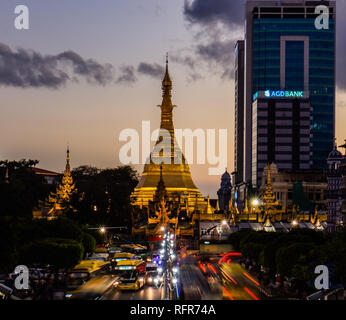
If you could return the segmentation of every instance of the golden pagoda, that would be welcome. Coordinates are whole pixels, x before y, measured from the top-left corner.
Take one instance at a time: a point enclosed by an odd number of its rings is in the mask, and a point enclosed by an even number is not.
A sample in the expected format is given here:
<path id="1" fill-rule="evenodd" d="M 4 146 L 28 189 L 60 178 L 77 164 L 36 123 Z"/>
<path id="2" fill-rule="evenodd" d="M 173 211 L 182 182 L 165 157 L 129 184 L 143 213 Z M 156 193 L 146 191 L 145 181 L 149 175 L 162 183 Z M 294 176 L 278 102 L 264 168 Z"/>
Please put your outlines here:
<path id="1" fill-rule="evenodd" d="M 270 165 L 271 164 L 268 164 L 267 169 L 267 181 L 262 200 L 262 202 L 265 207 L 266 208 L 270 208 L 277 207 L 279 204 L 277 200 L 273 191 L 273 188 L 271 184 Z"/>
<path id="2" fill-rule="evenodd" d="M 67 148 L 66 164 L 65 169 L 63 176 L 62 181 L 56 189 L 55 193 L 51 192 L 47 199 L 40 203 L 40 209 L 34 210 L 33 214 L 34 218 L 43 218 L 52 219 L 62 214 L 66 209 L 70 208 L 70 203 L 72 195 L 77 191 L 74 184 L 73 179 L 70 168 L 70 163 L 69 148 Z"/>
<path id="3" fill-rule="evenodd" d="M 209 194 L 207 200 L 207 205 L 205 211 L 206 214 L 213 214 L 214 211 L 210 203 L 210 199 Z"/>
<path id="4" fill-rule="evenodd" d="M 160 232 L 160 226 L 166 226 L 168 222 L 172 226 L 174 226 L 174 231 L 177 227 L 178 221 L 178 217 L 169 218 L 170 210 L 167 206 L 167 199 L 168 199 L 162 173 L 162 165 L 160 168 L 160 177 L 154 197 L 155 209 L 156 217 L 154 218 L 148 217 L 148 224 L 157 224 L 153 234 L 158 235 Z"/>
<path id="5" fill-rule="evenodd" d="M 173 121 L 173 110 L 174 106 L 171 99 L 172 83 L 169 73 L 168 66 L 168 58 L 167 56 L 165 74 L 162 83 L 162 102 L 160 106 L 161 110 L 161 120 L 159 137 L 146 163 L 138 184 L 131 196 L 132 204 L 136 206 L 148 206 L 150 201 L 154 201 L 154 197 L 160 178 L 160 168 L 162 164 L 162 177 L 167 195 L 167 199 L 174 201 L 179 198 L 188 204 L 188 212 L 193 212 L 197 206 L 203 212 L 208 204 L 205 201 L 192 179 L 188 163 L 186 161 L 185 157 L 176 141 L 175 137 Z"/>

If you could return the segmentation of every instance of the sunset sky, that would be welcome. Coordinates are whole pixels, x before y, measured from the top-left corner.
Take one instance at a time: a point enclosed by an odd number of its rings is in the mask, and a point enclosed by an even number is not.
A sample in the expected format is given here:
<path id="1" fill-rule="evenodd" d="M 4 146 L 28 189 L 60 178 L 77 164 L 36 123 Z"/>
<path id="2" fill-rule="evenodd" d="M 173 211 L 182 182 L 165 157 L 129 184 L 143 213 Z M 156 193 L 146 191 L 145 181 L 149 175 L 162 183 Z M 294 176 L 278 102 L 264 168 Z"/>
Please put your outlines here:
<path id="1" fill-rule="evenodd" d="M 234 110 L 233 49 L 235 40 L 243 37 L 242 19 L 245 0 L 197 0 L 193 1 L 175 0 L 102 0 L 95 1 L 70 0 L 0 0 L 0 84 L 1 88 L 0 147 L 0 159 L 18 160 L 23 158 L 40 160 L 38 167 L 59 172 L 64 170 L 66 145 L 70 145 L 72 168 L 85 164 L 102 168 L 119 166 L 118 152 L 122 144 L 118 139 L 120 131 L 127 128 L 141 129 L 141 120 L 151 120 L 152 131 L 159 126 L 160 110 L 157 105 L 161 103 L 161 83 L 166 52 L 170 54 L 170 73 L 173 83 L 173 103 L 178 106 L 174 111 L 175 128 L 228 129 L 228 166 L 230 173 L 233 169 Z M 340 145 L 346 137 L 346 41 L 345 37 L 346 23 L 342 20 L 346 12 L 346 0 L 337 0 L 337 94 L 336 137 Z M 191 165 L 192 176 L 203 195 L 215 197 L 220 181 L 219 176 L 208 176 L 208 165 Z M 16 30 L 14 26 L 14 9 L 17 4 L 26 4 L 30 11 L 30 30 Z M 44 78 L 37 76 L 37 70 L 46 74 Z M 142 172 L 142 164 L 135 168 Z"/>

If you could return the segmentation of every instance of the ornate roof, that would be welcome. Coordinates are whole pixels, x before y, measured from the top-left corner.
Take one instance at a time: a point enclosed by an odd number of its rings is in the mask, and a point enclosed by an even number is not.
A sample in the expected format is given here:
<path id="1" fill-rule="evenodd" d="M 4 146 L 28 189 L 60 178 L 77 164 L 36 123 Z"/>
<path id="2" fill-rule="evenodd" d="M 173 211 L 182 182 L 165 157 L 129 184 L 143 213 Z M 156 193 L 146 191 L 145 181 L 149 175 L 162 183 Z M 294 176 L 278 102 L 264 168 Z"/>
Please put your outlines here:
<path id="1" fill-rule="evenodd" d="M 334 159 L 338 159 L 342 158 L 342 153 L 337 150 L 337 146 L 335 143 L 334 148 L 331 152 L 330 152 L 328 156 L 328 160 Z"/>

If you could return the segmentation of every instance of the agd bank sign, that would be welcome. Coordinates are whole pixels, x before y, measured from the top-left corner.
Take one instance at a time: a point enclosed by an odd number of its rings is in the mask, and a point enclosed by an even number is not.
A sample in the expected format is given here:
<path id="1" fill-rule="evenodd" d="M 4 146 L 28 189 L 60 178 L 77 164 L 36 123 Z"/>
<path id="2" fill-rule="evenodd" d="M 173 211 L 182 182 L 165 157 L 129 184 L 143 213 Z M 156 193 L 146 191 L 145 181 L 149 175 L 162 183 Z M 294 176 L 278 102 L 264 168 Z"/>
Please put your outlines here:
<path id="1" fill-rule="evenodd" d="M 304 91 L 286 91 L 282 90 L 276 91 L 266 90 L 264 93 L 265 97 L 289 97 L 304 98 Z"/>

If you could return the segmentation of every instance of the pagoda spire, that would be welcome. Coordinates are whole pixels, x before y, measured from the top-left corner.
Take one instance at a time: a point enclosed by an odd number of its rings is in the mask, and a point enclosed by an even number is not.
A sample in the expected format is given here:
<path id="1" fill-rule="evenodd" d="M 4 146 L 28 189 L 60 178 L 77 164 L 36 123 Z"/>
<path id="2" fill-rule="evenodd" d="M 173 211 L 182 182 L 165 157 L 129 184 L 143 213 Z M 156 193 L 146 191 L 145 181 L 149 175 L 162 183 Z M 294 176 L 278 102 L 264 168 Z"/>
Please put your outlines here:
<path id="1" fill-rule="evenodd" d="M 173 119 L 172 111 L 174 107 L 171 97 L 172 97 L 171 90 L 172 92 L 172 82 L 169 74 L 168 59 L 168 54 L 167 52 L 166 59 L 166 65 L 165 74 L 162 83 L 162 104 L 160 105 L 161 111 L 161 122 L 160 127 L 161 129 L 165 129 L 169 131 L 172 137 L 174 136 L 174 132 Z"/>
<path id="2" fill-rule="evenodd" d="M 70 157 L 69 144 L 67 144 L 66 160 L 65 172 L 70 172 Z"/>
<path id="3" fill-rule="evenodd" d="M 62 183 L 58 186 L 57 194 L 60 199 L 69 200 L 75 188 L 75 186 L 73 182 L 73 178 L 71 173 L 70 164 L 70 156 L 69 145 L 67 146 L 66 159 L 66 164 L 64 174 L 62 179 Z"/>
<path id="4" fill-rule="evenodd" d="M 271 183 L 270 167 L 270 166 L 269 162 L 268 164 L 267 177 L 267 184 L 270 185 Z"/>
<path id="5" fill-rule="evenodd" d="M 271 176 L 270 171 L 271 167 L 269 163 L 268 162 L 267 169 L 267 181 L 266 186 L 264 191 L 263 200 L 265 206 L 276 206 L 278 205 L 278 201 L 276 199 L 275 195 L 273 191 L 273 188 L 271 184 Z"/>

